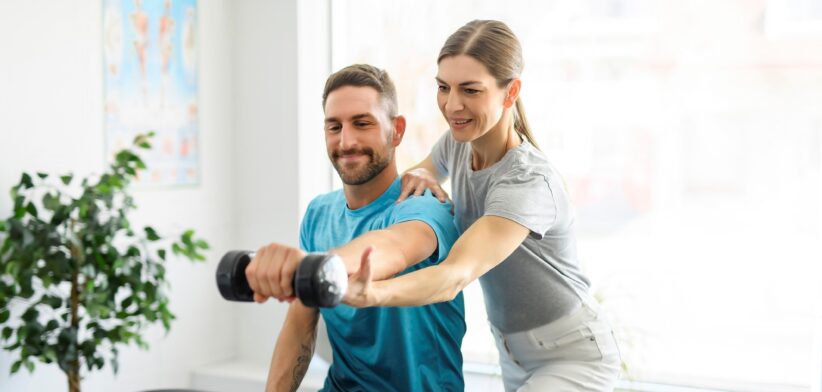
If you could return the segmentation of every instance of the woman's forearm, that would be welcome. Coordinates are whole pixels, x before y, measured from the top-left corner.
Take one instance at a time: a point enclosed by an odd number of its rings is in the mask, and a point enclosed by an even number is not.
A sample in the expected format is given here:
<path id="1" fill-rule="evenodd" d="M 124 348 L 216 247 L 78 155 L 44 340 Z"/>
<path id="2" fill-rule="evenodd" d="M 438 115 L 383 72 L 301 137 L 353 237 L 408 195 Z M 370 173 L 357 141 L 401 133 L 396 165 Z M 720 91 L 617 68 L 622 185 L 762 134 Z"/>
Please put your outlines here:
<path id="1" fill-rule="evenodd" d="M 501 263 L 523 242 L 530 231 L 517 223 L 504 218 L 493 216 L 484 216 L 476 221 L 453 245 L 447 258 L 437 265 L 425 268 L 391 279 L 371 282 L 371 295 L 374 306 L 418 306 L 452 300 L 467 285 Z"/>
<path id="2" fill-rule="evenodd" d="M 448 301 L 452 300 L 460 293 L 463 288 L 473 280 L 471 274 L 454 265 L 446 264 L 427 267 L 392 279 L 371 282 L 375 302 L 374 306 L 418 306 Z"/>

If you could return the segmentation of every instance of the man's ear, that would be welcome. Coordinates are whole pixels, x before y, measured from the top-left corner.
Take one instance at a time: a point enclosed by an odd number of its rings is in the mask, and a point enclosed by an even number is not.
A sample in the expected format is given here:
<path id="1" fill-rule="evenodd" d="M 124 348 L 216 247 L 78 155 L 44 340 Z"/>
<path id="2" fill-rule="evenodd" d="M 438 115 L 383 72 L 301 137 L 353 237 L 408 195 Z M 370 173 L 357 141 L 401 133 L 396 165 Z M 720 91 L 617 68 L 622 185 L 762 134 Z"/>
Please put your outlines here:
<path id="1" fill-rule="evenodd" d="M 521 80 L 517 78 L 510 82 L 506 92 L 506 97 L 503 104 L 506 109 L 513 107 L 517 100 L 520 92 L 521 86 Z"/>
<path id="2" fill-rule="evenodd" d="M 392 145 L 395 147 L 399 146 L 403 138 L 406 128 L 406 120 L 403 115 L 398 115 L 393 119 L 394 131 L 392 142 Z"/>

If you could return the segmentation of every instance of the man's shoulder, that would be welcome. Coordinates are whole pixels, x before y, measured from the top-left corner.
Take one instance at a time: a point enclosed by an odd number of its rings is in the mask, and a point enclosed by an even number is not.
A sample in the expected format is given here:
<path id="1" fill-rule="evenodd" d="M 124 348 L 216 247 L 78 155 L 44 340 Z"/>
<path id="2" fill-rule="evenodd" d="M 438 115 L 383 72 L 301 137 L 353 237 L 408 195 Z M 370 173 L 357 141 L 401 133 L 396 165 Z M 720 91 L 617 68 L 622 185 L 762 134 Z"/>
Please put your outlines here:
<path id="1" fill-rule="evenodd" d="M 345 203 L 340 201 L 342 197 L 342 190 L 337 190 L 314 197 L 307 206 L 302 219 L 301 228 L 304 230 L 313 228 L 320 221 L 334 215 L 334 212 L 339 210 L 340 206 L 345 206 Z"/>
<path id="2" fill-rule="evenodd" d="M 450 220 L 452 217 L 452 206 L 450 201 L 442 203 L 428 191 L 424 195 L 418 196 L 410 196 L 402 202 L 394 206 L 394 216 L 398 218 L 411 215 L 416 216 L 430 217 L 431 219 L 444 218 Z"/>
<path id="3" fill-rule="evenodd" d="M 342 191 L 338 190 L 316 196 L 309 203 L 302 218 L 300 225 L 300 245 L 304 250 L 311 251 L 324 251 L 332 247 L 328 242 L 329 238 L 329 223 L 334 215 L 338 216 L 339 208 L 334 206 L 340 205 L 338 199 L 341 195 Z M 332 229 L 330 233 L 335 232 Z"/>

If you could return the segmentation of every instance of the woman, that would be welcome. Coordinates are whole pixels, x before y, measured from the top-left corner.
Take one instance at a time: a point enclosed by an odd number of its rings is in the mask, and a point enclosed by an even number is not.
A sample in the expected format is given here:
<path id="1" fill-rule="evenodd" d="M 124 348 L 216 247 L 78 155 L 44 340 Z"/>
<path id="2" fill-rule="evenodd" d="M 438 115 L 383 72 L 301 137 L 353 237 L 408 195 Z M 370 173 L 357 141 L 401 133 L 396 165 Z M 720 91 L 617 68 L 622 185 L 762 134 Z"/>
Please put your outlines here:
<path id="1" fill-rule="evenodd" d="M 469 283 L 479 278 L 483 289 L 489 321 L 499 350 L 504 383 L 506 391 L 595 391 L 612 390 L 618 376 L 620 359 L 611 327 L 600 315 L 588 293 L 589 283 L 578 268 L 572 207 L 560 176 L 534 142 L 520 99 L 522 60 L 520 44 L 507 25 L 497 21 L 471 21 L 448 38 L 438 57 L 438 106 L 451 128 L 436 144 L 427 158 L 403 176 L 403 195 L 419 195 L 429 188 L 443 201 L 446 196 L 437 183 L 451 177 L 456 224 L 461 234 L 446 260 L 440 264 L 384 281 L 370 281 L 369 251 L 364 252 L 361 269 L 350 277 L 350 286 L 345 302 L 353 306 L 418 306 L 452 299 Z"/>

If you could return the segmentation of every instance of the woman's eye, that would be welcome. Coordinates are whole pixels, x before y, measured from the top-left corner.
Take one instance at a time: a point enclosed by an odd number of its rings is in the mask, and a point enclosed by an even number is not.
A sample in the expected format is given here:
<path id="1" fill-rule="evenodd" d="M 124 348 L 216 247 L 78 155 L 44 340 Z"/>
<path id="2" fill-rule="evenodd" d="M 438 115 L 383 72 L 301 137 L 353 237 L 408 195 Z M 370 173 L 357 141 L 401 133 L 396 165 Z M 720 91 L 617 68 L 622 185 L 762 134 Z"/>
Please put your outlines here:
<path id="1" fill-rule="evenodd" d="M 467 89 L 463 90 L 465 91 L 465 93 L 472 95 L 479 93 L 479 90 L 467 88 Z"/>
<path id="2" fill-rule="evenodd" d="M 438 86 L 438 91 L 441 92 L 447 92 L 448 90 L 447 86 L 441 85 Z"/>

